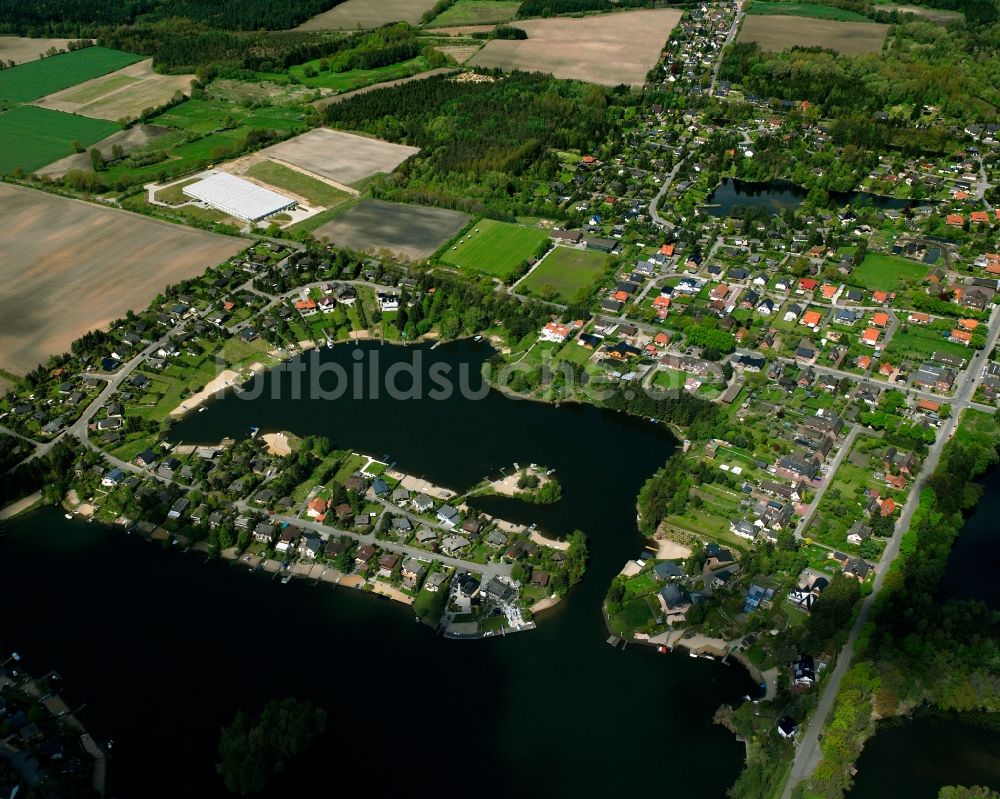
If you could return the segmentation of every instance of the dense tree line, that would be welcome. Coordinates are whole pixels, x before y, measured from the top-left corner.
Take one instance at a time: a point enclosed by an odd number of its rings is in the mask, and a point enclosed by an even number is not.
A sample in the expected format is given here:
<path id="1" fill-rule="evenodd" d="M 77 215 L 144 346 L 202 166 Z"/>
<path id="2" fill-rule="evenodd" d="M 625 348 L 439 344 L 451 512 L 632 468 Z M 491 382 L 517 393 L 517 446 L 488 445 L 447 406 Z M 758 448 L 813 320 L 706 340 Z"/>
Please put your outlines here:
<path id="1" fill-rule="evenodd" d="M 0 5 L 0 32 L 42 35 L 55 34 L 96 35 L 101 28 L 111 28 L 140 22 L 151 23 L 179 18 L 201 23 L 209 27 L 228 30 L 280 30 L 292 28 L 309 18 L 338 4 L 344 0 L 287 0 L 277 3 L 266 0 L 47 0 L 43 3 L 18 0 L 4 0 Z"/>
<path id="2" fill-rule="evenodd" d="M 591 11 L 608 11 L 618 8 L 652 7 L 656 5 L 655 0 L 617 0 L 613 3 L 609 0 L 524 0 L 516 13 L 519 18 L 542 17 Z"/>

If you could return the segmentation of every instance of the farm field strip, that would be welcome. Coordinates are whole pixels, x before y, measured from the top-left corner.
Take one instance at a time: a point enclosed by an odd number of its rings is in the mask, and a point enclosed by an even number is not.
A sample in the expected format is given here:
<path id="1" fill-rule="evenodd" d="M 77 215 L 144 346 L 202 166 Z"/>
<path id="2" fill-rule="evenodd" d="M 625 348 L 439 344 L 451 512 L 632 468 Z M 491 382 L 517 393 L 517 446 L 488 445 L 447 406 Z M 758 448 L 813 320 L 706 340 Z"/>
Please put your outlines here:
<path id="1" fill-rule="evenodd" d="M 745 17 L 739 37 L 740 42 L 756 42 L 763 50 L 782 51 L 794 46 L 828 48 L 847 55 L 855 55 L 877 52 L 882 48 L 889 26 L 873 22 L 851 22 L 775 14 L 757 15 L 750 14 Z"/>
<path id="2" fill-rule="evenodd" d="M 76 141 L 85 149 L 119 130 L 119 126 L 112 122 L 73 115 L 31 106 L 20 106 L 0 114 L 0 174 L 9 174 L 19 167 L 29 173 L 74 153 L 69 143 Z"/>
<path id="3" fill-rule="evenodd" d="M 520 0 L 459 0 L 455 4 L 434 18 L 428 27 L 473 25 L 507 22 L 514 19 L 520 4 Z"/>
<path id="4" fill-rule="evenodd" d="M 26 373 L 49 356 L 66 351 L 71 342 L 87 331 L 103 327 L 132 309 L 144 306 L 167 285 L 199 274 L 243 249 L 243 240 L 187 228 L 22 187 L 0 184 L 0 214 L 6 222 L 0 232 L 0 281 L 5 286 L 0 298 L 0 367 L 18 374 Z"/>
<path id="5" fill-rule="evenodd" d="M 193 75 L 162 75 L 153 71 L 151 58 L 130 65 L 109 75 L 93 79 L 64 90 L 47 95 L 34 103 L 39 106 L 99 118 L 115 120 L 140 116 L 145 110 L 163 105 L 172 99 L 176 92 L 188 93 Z"/>
<path id="6" fill-rule="evenodd" d="M 7 61 L 14 61 L 16 65 L 42 59 L 45 52 L 54 47 L 58 50 L 67 50 L 70 42 L 76 40 L 60 38 L 36 38 L 7 35 L 2 35 L 0 39 L 0 60 Z"/>
<path id="7" fill-rule="evenodd" d="M 437 0 L 347 0 L 333 8 L 318 15 L 298 26 L 296 31 L 350 30 L 375 28 L 388 23 L 402 21 L 413 23 L 419 22 L 422 15 L 433 7 Z"/>
<path id="8" fill-rule="evenodd" d="M 861 14 L 832 6 L 809 3 L 787 2 L 769 2 L 765 0 L 753 0 L 748 11 L 752 15 L 789 15 L 831 20 L 869 22 L 868 18 Z"/>
<path id="9" fill-rule="evenodd" d="M 338 245 L 361 252 L 386 249 L 411 260 L 418 260 L 430 256 L 467 224 L 470 218 L 467 214 L 446 209 L 386 202 L 377 200 L 364 200 L 314 230 L 314 237 L 321 240 L 325 238 Z"/>
<path id="10" fill-rule="evenodd" d="M 120 69 L 130 64 L 143 60 L 141 56 L 100 47 L 88 47 L 24 64 L 0 71 L 0 99 L 13 103 L 25 103 L 34 101 L 44 96 Z"/>
<path id="11" fill-rule="evenodd" d="M 681 12 L 674 9 L 642 9 L 575 18 L 564 17 L 518 21 L 517 26 L 525 30 L 529 38 L 525 40 L 492 40 L 467 63 L 474 66 L 495 67 L 503 69 L 548 72 L 557 78 L 575 79 L 611 86 L 622 84 L 641 85 L 650 68 L 657 62 L 661 49 L 680 19 Z"/>
<path id="12" fill-rule="evenodd" d="M 391 143 L 376 139 L 323 128 L 317 128 L 299 136 L 269 147 L 262 151 L 265 156 L 287 163 L 311 173 L 348 186 L 377 174 L 391 172 L 405 160 L 419 152 L 419 148 Z"/>

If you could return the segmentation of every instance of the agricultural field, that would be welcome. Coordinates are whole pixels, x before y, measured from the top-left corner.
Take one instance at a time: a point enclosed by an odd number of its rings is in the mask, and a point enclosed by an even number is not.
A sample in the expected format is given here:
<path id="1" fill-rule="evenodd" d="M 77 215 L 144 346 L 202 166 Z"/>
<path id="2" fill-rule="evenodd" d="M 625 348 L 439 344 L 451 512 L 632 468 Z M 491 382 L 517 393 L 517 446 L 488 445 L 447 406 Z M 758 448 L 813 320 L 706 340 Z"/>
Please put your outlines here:
<path id="1" fill-rule="evenodd" d="M 820 47 L 833 50 L 846 55 L 857 55 L 876 52 L 880 50 L 887 34 L 889 26 L 872 22 L 850 22 L 821 19 L 810 19 L 799 16 L 769 14 L 765 15 L 749 15 L 745 17 L 738 40 L 742 42 L 757 42 L 763 50 L 780 51 L 796 46 L 805 47 Z"/>
<path id="2" fill-rule="evenodd" d="M 514 19 L 520 4 L 520 0 L 459 0 L 455 4 L 434 18 L 428 26 L 453 26 L 485 24 L 507 22 Z"/>
<path id="3" fill-rule="evenodd" d="M 519 292 L 538 296 L 567 304 L 576 300 L 581 294 L 588 293 L 602 274 L 607 270 L 611 257 L 604 253 L 563 246 L 558 246 L 552 249 L 539 264 L 517 287 Z"/>
<path id="4" fill-rule="evenodd" d="M 285 163 L 345 186 L 350 186 L 378 173 L 390 173 L 406 159 L 419 152 L 419 148 L 390 143 L 377 139 L 322 128 L 318 128 L 261 151 L 266 157 Z"/>
<path id="5" fill-rule="evenodd" d="M 574 79 L 611 86 L 622 84 L 642 85 L 649 70 L 657 62 L 661 50 L 681 16 L 682 11 L 671 9 L 645 9 L 576 18 L 564 17 L 518 21 L 518 26 L 528 32 L 528 40 L 492 40 L 468 63 L 473 66 L 496 67 L 506 70 L 540 71 L 553 74 L 556 78 Z"/>
<path id="6" fill-rule="evenodd" d="M 176 226 L 123 212 L 20 187 L 0 184 L 0 215 L 6 222 L 0 230 L 0 281 L 5 286 L 0 299 L 0 368 L 19 374 L 26 373 L 49 356 L 66 351 L 72 341 L 89 330 L 102 327 L 133 309 L 143 307 L 167 285 L 202 273 L 209 266 L 220 263 L 243 248 L 242 240 Z"/>
<path id="7" fill-rule="evenodd" d="M 112 122 L 84 117 L 28 106 L 20 106 L 0 114 L 0 174 L 9 174 L 20 168 L 30 173 L 59 159 L 73 154 L 72 142 L 78 142 L 80 146 L 86 148 L 104 139 L 119 130 L 119 126 Z M 0 73 L 13 72 L 15 68 Z"/>
<path id="8" fill-rule="evenodd" d="M 20 65 L 10 69 L 0 70 L 0 101 L 11 103 L 28 103 L 47 95 L 109 73 L 141 60 L 141 56 L 99 47 L 88 47 Z"/>
<path id="9" fill-rule="evenodd" d="M 35 104 L 41 107 L 104 119 L 114 120 L 139 117 L 145 110 L 161 106 L 169 101 L 178 91 L 189 92 L 194 75 L 160 75 L 153 71 L 151 58 L 128 66 L 111 74 L 93 79 L 41 98 Z"/>
<path id="10" fill-rule="evenodd" d="M 548 239 L 548 234 L 540 229 L 483 219 L 474 226 L 464 238 L 456 242 L 440 256 L 443 263 L 461 268 L 492 275 L 506 281 L 519 273 L 526 262 L 536 256 L 540 248 Z"/>
<path id="11" fill-rule="evenodd" d="M 66 50 L 72 39 L 54 38 L 36 38 L 2 35 L 0 39 L 0 60 L 7 62 L 12 60 L 16 64 L 20 64 L 41 59 L 50 48 L 55 48 L 59 50 Z"/>
<path id="12" fill-rule="evenodd" d="M 861 14 L 827 5 L 793 2 L 769 2 L 765 0 L 752 0 L 748 13 L 752 15 L 789 15 L 832 20 L 868 22 L 868 18 Z"/>
<path id="13" fill-rule="evenodd" d="M 313 234 L 316 239 L 327 239 L 334 244 L 361 252 L 387 250 L 411 260 L 423 259 L 432 254 L 467 224 L 470 217 L 466 214 L 451 210 L 370 200 L 364 200 L 340 216 L 316 229 Z"/>
<path id="14" fill-rule="evenodd" d="M 276 189 L 285 191 L 305 201 L 307 205 L 331 208 L 343 204 L 353 196 L 338 189 L 327 183 L 278 163 L 264 159 L 250 166 L 242 175 Z"/>
<path id="15" fill-rule="evenodd" d="M 388 23 L 399 21 L 418 23 L 422 15 L 433 7 L 436 0 L 347 0 L 333 8 L 312 18 L 295 29 L 299 31 L 343 30 L 372 29 Z"/>
<path id="16" fill-rule="evenodd" d="M 873 290 L 899 291 L 905 283 L 920 283 L 930 270 L 927 265 L 896 256 L 868 253 L 860 265 L 851 273 L 849 282 L 855 285 Z"/>

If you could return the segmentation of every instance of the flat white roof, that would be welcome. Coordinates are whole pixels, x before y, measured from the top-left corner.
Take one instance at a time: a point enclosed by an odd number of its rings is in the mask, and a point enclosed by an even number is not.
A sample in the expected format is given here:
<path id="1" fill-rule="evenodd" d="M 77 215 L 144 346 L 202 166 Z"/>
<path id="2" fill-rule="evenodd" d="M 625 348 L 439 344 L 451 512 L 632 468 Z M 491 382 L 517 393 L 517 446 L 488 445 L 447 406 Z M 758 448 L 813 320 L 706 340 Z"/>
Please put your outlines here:
<path id="1" fill-rule="evenodd" d="M 230 174 L 222 172 L 213 172 L 198 182 L 183 187 L 183 193 L 189 196 L 202 201 L 230 215 L 246 221 L 257 221 L 296 205 L 295 200 Z"/>

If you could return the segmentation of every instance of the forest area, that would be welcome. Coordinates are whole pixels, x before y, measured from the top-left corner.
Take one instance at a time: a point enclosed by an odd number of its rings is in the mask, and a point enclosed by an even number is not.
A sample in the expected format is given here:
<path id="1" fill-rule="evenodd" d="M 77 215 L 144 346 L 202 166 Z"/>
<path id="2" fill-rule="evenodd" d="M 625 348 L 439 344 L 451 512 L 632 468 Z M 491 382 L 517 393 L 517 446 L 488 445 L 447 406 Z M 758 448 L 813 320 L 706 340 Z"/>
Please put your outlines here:
<path id="1" fill-rule="evenodd" d="M 505 218 L 517 213 L 560 213 L 545 199 L 533 196 L 536 183 L 553 179 L 560 169 L 551 149 L 587 150 L 596 147 L 609 133 L 606 110 L 613 97 L 598 86 L 559 81 L 540 74 L 512 73 L 500 81 L 476 83 L 451 81 L 438 77 L 366 93 L 325 109 L 325 123 L 334 128 L 363 131 L 379 138 L 423 148 L 426 153 L 403 166 L 398 172 L 371 186 L 375 196 L 384 199 L 422 202 Z"/>
<path id="2" fill-rule="evenodd" d="M 337 5 L 344 0 L 286 0 L 278 4 L 267 0 L 48 0 L 44 3 L 4 0 L 0 5 L 0 32 L 42 36 L 66 35 L 75 37 L 100 35 L 106 29 L 137 23 L 149 24 L 176 19 L 188 20 L 210 28 L 229 30 L 280 30 L 293 27 L 313 16 Z"/>

